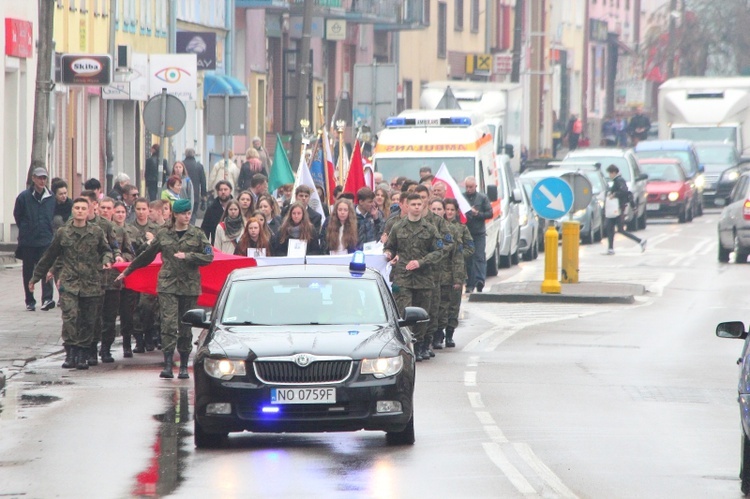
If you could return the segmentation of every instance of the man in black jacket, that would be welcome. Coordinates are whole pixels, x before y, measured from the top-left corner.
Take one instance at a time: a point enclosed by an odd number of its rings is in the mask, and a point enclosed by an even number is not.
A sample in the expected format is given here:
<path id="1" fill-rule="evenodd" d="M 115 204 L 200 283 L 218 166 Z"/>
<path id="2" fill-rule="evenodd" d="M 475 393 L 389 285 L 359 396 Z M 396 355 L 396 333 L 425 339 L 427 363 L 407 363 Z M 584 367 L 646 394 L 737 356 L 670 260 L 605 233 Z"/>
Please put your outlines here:
<path id="1" fill-rule="evenodd" d="M 475 288 L 479 293 L 483 290 L 486 278 L 486 256 L 485 252 L 486 242 L 486 235 L 485 220 L 491 219 L 493 215 L 492 207 L 487 196 L 477 190 L 477 181 L 472 175 L 465 179 L 465 191 L 464 196 L 473 208 L 466 215 L 467 220 L 466 225 L 474 242 L 475 251 L 473 255 L 466 260 L 467 280 L 466 292 L 470 294 Z"/>
<path id="2" fill-rule="evenodd" d="M 33 274 L 34 268 L 52 242 L 53 236 L 53 219 L 56 202 L 55 198 L 46 186 L 48 174 L 44 167 L 36 167 L 32 173 L 32 186 L 20 193 L 16 199 L 13 214 L 18 230 L 18 244 L 15 256 L 23 261 L 22 270 L 26 309 L 33 312 L 36 307 L 36 301 L 28 286 Z M 52 281 L 44 279 L 42 286 L 42 310 L 47 311 L 54 307 Z"/>
<path id="3" fill-rule="evenodd" d="M 159 175 L 166 175 L 168 168 L 166 159 L 163 159 L 163 165 L 162 172 L 159 171 L 158 159 L 160 148 L 160 144 L 153 144 L 151 147 L 151 156 L 146 160 L 144 176 L 150 202 L 159 198 L 158 185 Z"/>
<path id="4" fill-rule="evenodd" d="M 651 123 L 648 117 L 644 113 L 643 115 L 642 107 L 638 107 L 635 114 L 632 116 L 628 125 L 628 132 L 631 137 L 633 147 L 635 147 L 639 142 L 647 139 L 649 131 L 651 127 Z"/>
<path id="5" fill-rule="evenodd" d="M 201 227 L 209 240 L 214 243 L 216 228 L 220 222 L 225 209 L 226 205 L 232 197 L 232 186 L 230 182 L 225 180 L 221 180 L 216 183 L 216 196 L 209 204 L 206 210 Z"/>
<path id="6" fill-rule="evenodd" d="M 320 232 L 322 223 L 322 215 L 319 213 L 309 205 L 310 198 L 312 194 L 311 188 L 305 185 L 299 185 L 295 191 L 295 200 L 303 205 L 307 210 L 310 221 L 317 231 Z M 282 218 L 285 217 L 291 205 L 287 205 L 282 211 L 281 214 Z"/>
<path id="7" fill-rule="evenodd" d="M 198 214 L 199 208 L 207 200 L 206 179 L 204 166 L 195 158 L 195 150 L 188 147 L 185 151 L 185 156 L 183 163 L 187 169 L 187 173 L 191 180 L 193 185 L 193 207 L 190 224 L 194 225 Z"/>
<path id="8" fill-rule="evenodd" d="M 612 183 L 607 196 L 616 198 L 619 202 L 620 212 L 617 217 L 609 217 L 605 218 L 605 229 L 608 239 L 608 248 L 607 255 L 614 255 L 613 242 L 616 229 L 624 236 L 640 244 L 641 252 L 645 251 L 647 240 L 639 238 L 633 234 L 624 230 L 624 221 L 626 208 L 629 204 L 629 190 L 625 179 L 620 175 L 619 168 L 613 164 L 606 168 Z"/>

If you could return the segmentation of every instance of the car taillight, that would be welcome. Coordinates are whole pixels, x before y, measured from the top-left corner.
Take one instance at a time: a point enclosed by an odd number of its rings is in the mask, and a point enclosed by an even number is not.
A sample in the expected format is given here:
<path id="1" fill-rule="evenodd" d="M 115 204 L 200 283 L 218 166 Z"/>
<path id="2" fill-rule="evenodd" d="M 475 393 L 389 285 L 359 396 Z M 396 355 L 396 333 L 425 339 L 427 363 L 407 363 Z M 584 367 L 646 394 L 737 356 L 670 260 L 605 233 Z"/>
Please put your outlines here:
<path id="1" fill-rule="evenodd" d="M 746 200 L 744 203 L 743 208 L 743 216 L 744 220 L 750 220 L 750 200 Z"/>

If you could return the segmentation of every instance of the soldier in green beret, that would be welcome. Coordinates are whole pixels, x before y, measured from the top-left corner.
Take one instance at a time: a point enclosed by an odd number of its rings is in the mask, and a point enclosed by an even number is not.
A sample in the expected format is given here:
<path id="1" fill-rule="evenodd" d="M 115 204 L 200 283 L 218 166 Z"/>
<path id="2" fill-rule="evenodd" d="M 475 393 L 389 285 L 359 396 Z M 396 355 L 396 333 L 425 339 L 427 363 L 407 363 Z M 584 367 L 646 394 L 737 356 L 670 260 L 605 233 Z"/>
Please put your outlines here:
<path id="1" fill-rule="evenodd" d="M 50 271 L 55 264 L 59 270 L 58 276 L 63 325 L 63 336 L 66 358 L 63 367 L 76 367 L 80 369 L 89 369 L 88 359 L 96 324 L 100 317 L 97 312 L 103 293 L 100 274 L 101 269 L 109 269 L 114 257 L 102 229 L 96 224 L 87 220 L 89 212 L 89 201 L 82 196 L 73 201 L 71 222 L 66 224 L 57 231 L 51 244 L 35 268 L 28 289 L 33 293 L 35 283 L 53 277 Z"/>
<path id="2" fill-rule="evenodd" d="M 134 271 L 151 263 L 158 254 L 162 253 L 162 265 L 159 273 L 157 288 L 160 306 L 162 345 L 164 357 L 164 369 L 159 376 L 163 378 L 173 378 L 173 355 L 176 347 L 180 355 L 180 366 L 178 378 L 185 379 L 189 377 L 187 368 L 189 356 L 192 348 L 192 330 L 190 325 L 182 324 L 179 319 L 188 310 L 196 307 L 197 298 L 201 293 L 201 284 L 199 267 L 211 263 L 214 256 L 212 247 L 202 230 L 189 224 L 192 212 L 190 200 L 185 199 L 175 200 L 172 209 L 172 223 L 160 229 L 145 251 L 138 256 L 117 279 L 121 280 Z"/>

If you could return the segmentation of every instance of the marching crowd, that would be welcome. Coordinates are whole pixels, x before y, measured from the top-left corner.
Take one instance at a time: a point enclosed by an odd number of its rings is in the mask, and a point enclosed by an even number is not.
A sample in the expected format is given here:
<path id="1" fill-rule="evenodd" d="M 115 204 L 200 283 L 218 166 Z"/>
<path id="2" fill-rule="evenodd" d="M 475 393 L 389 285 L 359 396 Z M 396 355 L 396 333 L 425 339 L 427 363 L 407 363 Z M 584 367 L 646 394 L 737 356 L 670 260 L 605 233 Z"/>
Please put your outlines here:
<path id="1" fill-rule="evenodd" d="M 268 192 L 267 165 L 255 156 L 255 168 L 242 178 L 243 189 L 238 192 L 230 177 L 218 175 L 209 200 L 202 179 L 194 183 L 184 161 L 176 162 L 158 200 L 146 176 L 150 199 L 142 196 L 124 173 L 116 176 L 113 190 L 105 197 L 96 178 L 87 181 L 80 196 L 69 200 L 65 180 L 53 179 L 48 190 L 46 169 L 34 169 L 31 187 L 17 196 L 14 213 L 19 232 L 17 255 L 22 261 L 27 311 L 36 310 L 35 283 L 42 282 L 42 311 L 59 306 L 62 311 L 62 339 L 66 354 L 62 368 L 87 369 L 101 362 L 114 362 L 111 350 L 116 334 L 116 320 L 119 314 L 124 358 L 161 348 L 164 358 L 163 378 L 173 378 L 175 349 L 179 355 L 179 378 L 188 378 L 188 359 L 192 346 L 191 327 L 178 321 L 185 311 L 194 308 L 201 291 L 199 267 L 212 263 L 215 251 L 251 257 L 286 256 L 293 250 L 309 254 L 348 254 L 369 246 L 380 247 L 391 266 L 392 291 L 402 313 L 406 306 L 420 306 L 429 312 L 430 321 L 414 327 L 417 361 L 430 359 L 442 347 L 453 347 L 463 289 L 482 291 L 485 279 L 485 220 L 493 216 L 488 198 L 477 190 L 474 177 L 463 179 L 471 210 L 462 215 L 456 198 L 446 198 L 446 185 L 432 176 L 428 168 L 421 170 L 419 180 L 396 177 L 388 184 L 376 175 L 377 188 L 362 187 L 354 194 L 337 187 L 333 204 L 311 205 L 312 189 L 306 186 L 285 185 L 273 194 Z M 162 261 L 154 296 L 124 288 L 121 281 L 130 273 L 151 263 L 160 253 Z M 200 228 L 194 225 L 198 203 L 207 204 Z M 59 301 L 53 301 L 53 282 L 59 291 Z M 195 154 L 187 150 L 186 159 Z"/>

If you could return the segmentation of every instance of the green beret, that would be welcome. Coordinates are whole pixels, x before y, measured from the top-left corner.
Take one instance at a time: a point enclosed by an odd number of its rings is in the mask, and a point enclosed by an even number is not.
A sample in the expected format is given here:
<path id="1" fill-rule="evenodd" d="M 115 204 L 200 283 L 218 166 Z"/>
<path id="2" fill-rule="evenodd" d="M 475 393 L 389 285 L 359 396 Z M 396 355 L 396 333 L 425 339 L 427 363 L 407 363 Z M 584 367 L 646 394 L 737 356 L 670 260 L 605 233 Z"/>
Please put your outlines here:
<path id="1" fill-rule="evenodd" d="M 186 199 L 179 199 L 174 202 L 172 206 L 172 210 L 175 214 L 188 212 L 192 210 L 191 202 Z"/>

